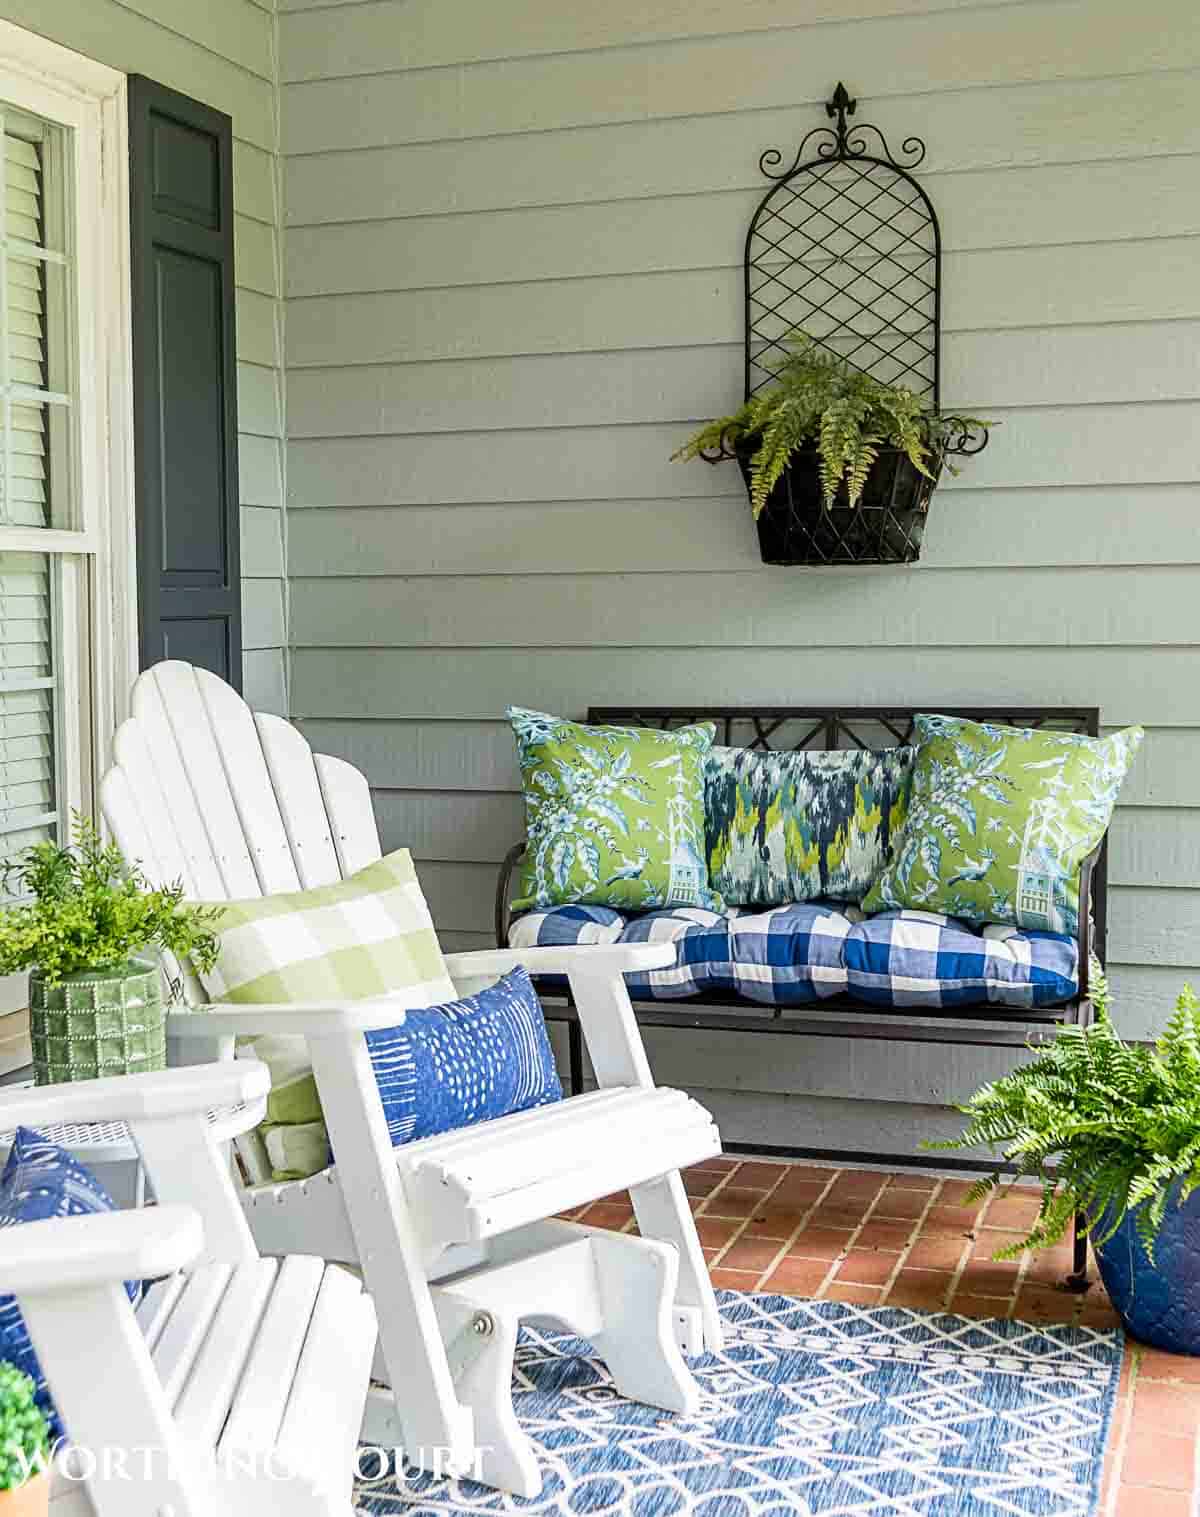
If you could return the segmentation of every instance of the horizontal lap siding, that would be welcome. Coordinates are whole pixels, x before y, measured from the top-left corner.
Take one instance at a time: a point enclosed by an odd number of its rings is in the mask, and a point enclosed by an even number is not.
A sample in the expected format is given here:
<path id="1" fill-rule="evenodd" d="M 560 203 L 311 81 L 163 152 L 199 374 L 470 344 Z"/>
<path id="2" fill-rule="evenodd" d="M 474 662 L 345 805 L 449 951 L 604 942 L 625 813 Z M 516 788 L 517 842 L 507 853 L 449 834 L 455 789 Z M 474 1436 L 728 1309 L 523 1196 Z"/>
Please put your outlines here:
<path id="1" fill-rule="evenodd" d="M 285 712 L 284 668 L 283 429 L 282 390 L 280 207 L 277 183 L 278 144 L 274 18 L 269 5 L 250 0 L 53 0 L 0 0 L 0 16 L 126 73 L 140 73 L 228 113 L 233 118 L 236 304 L 238 327 L 239 448 L 241 474 L 244 674 L 247 694 L 258 706 Z"/>
<path id="2" fill-rule="evenodd" d="M 288 520 L 293 710 L 317 748 L 349 757 L 370 777 L 386 845 L 412 846 L 446 944 L 466 948 L 488 942 L 496 864 L 523 824 L 518 778 L 502 707 L 510 701 L 570 713 L 614 703 L 1099 704 L 1107 727 L 1141 720 L 1150 730 L 1113 826 L 1110 954 L 1124 1027 L 1142 1037 L 1159 1027 L 1182 979 L 1200 974 L 1200 468 L 1194 437 L 1200 434 L 1200 41 L 1187 0 L 1154 0 L 1135 28 L 1119 0 L 861 1 L 796 9 L 771 0 L 564 8 L 547 0 L 504 0 L 465 29 L 431 0 L 281 0 L 280 32 L 287 233 Z M 943 220 L 945 400 L 1000 421 L 989 450 L 936 495 L 921 565 L 902 571 L 790 571 L 763 567 L 736 472 L 668 461 L 692 424 L 737 402 L 740 370 L 740 249 L 764 147 L 792 148 L 851 56 L 862 115 L 898 141 L 915 130 L 930 144 L 922 175 Z M 658 1073 L 705 1092 L 733 1137 L 910 1148 L 920 1133 L 954 1126 L 937 1108 L 1003 1066 L 1007 1056 L 800 1042 L 786 1059 L 772 1043 L 664 1032 L 652 1039 Z"/>

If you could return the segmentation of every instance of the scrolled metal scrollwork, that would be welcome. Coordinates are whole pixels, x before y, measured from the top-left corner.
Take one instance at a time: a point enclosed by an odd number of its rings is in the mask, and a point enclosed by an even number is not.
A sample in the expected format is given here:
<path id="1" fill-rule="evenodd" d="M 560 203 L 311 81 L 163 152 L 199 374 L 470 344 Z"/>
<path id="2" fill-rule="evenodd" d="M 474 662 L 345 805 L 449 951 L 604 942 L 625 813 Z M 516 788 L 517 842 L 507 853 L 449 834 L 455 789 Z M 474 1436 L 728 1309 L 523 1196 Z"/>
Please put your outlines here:
<path id="1" fill-rule="evenodd" d="M 856 111 L 857 100 L 850 97 L 843 83 L 839 82 L 832 97 L 825 105 L 827 116 L 837 118 L 837 126 L 819 126 L 811 129 L 802 140 L 788 168 L 780 169 L 785 157 L 777 148 L 767 149 L 760 157 L 758 166 L 765 177 L 782 182 L 794 176 L 810 157 L 810 145 L 815 143 L 811 156 L 813 162 L 831 162 L 874 157 L 869 150 L 873 139 L 882 160 L 901 170 L 908 170 L 919 166 L 926 156 L 926 145 L 922 139 L 914 135 L 905 138 L 900 147 L 899 156 L 892 151 L 882 130 L 871 123 L 858 123 L 851 128 L 846 119 Z"/>
<path id="2" fill-rule="evenodd" d="M 940 436 L 939 448 L 943 455 L 973 456 L 983 451 L 989 440 L 988 424 L 974 418 L 951 415 L 939 418 Z"/>

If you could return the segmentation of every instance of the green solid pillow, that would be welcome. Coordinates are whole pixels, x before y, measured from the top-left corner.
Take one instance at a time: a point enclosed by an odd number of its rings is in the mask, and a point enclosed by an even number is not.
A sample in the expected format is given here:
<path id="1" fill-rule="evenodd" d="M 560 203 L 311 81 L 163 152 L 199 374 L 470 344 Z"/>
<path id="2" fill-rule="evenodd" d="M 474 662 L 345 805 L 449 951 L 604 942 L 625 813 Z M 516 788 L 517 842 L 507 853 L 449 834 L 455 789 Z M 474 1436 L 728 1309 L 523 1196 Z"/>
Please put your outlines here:
<path id="1" fill-rule="evenodd" d="M 715 728 L 710 722 L 668 731 L 617 726 L 591 726 L 512 706 L 506 711 L 513 727 L 525 795 L 527 840 L 515 910 L 583 903 L 640 911 L 680 905 L 722 910 L 721 898 L 709 888 L 705 841 L 703 759 L 711 746 Z"/>
<path id="2" fill-rule="evenodd" d="M 907 818 L 893 857 L 862 902 L 865 912 L 909 908 L 943 913 L 973 922 L 1007 924 L 1071 935 L 1078 933 L 1080 864 L 1100 843 L 1110 821 L 1120 787 L 1142 740 L 1143 728 L 1133 726 L 1102 740 L 1049 730 L 1019 729 L 937 715 L 919 715 L 916 720 L 918 746 Z"/>

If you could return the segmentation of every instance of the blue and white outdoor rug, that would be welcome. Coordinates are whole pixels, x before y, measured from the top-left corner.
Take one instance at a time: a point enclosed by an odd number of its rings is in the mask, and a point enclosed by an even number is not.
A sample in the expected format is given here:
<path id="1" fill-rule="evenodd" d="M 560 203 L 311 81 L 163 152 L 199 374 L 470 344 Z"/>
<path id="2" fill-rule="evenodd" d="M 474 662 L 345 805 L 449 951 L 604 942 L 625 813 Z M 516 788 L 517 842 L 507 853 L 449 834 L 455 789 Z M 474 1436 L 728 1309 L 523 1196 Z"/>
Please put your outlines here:
<path id="1" fill-rule="evenodd" d="M 518 1348 L 513 1401 L 537 1449 L 546 1480 L 540 1497 L 526 1502 L 470 1483 L 410 1473 L 363 1482 L 355 1495 L 359 1513 L 418 1517 L 516 1511 L 570 1517 L 958 1517 L 1094 1517 L 1123 1348 L 1121 1333 L 1029 1324 L 762 1295 L 720 1294 L 728 1338 L 723 1352 L 692 1362 L 705 1396 L 696 1416 L 675 1416 L 621 1400 L 587 1344 L 576 1338 L 529 1331 Z"/>

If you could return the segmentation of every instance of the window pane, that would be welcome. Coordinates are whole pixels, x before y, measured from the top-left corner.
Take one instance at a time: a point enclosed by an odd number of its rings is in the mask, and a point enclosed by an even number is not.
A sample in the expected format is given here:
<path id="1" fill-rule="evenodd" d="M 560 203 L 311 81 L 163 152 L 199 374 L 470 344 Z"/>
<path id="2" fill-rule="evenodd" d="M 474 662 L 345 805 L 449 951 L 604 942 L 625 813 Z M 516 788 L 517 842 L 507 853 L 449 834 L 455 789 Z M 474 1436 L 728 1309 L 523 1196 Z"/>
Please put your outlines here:
<path id="1" fill-rule="evenodd" d="M 35 841 L 56 836 L 54 738 L 54 674 L 52 644 L 51 564 L 48 555 L 0 552 L 0 859 L 14 856 Z"/>

